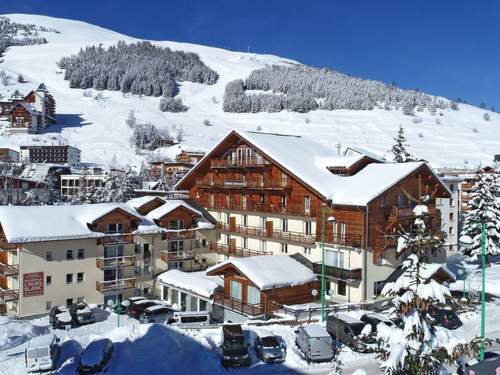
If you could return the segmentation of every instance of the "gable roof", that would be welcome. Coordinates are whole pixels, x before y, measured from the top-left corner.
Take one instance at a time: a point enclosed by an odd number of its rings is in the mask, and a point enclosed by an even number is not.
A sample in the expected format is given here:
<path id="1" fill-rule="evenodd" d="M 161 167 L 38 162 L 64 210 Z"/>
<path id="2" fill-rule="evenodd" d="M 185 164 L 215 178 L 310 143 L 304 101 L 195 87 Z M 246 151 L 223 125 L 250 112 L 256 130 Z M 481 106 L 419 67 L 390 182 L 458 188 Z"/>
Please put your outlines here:
<path id="1" fill-rule="evenodd" d="M 251 144 L 267 157 L 292 174 L 307 186 L 325 199 L 331 199 L 333 204 L 343 205 L 366 206 L 369 202 L 394 185 L 418 169 L 424 166 L 430 169 L 424 162 L 400 163 L 371 163 L 353 176 L 342 176 L 331 173 L 328 168 L 339 164 L 352 165 L 361 159 L 364 155 L 354 156 L 341 156 L 334 150 L 305 137 L 257 132 L 241 132 L 233 130 L 218 144 L 190 171 L 176 184 L 175 188 L 179 187 L 199 168 L 209 159 L 219 146 L 225 143 L 230 136 L 236 135 Z"/>
<path id="2" fill-rule="evenodd" d="M 223 287 L 224 283 L 223 279 L 218 276 L 207 276 L 205 272 L 185 272 L 178 270 L 169 270 L 158 275 L 157 280 L 161 283 L 169 285 L 207 298 L 211 298 L 215 290 L 220 287 Z"/>
<path id="3" fill-rule="evenodd" d="M 150 220 L 159 220 L 166 215 L 176 209 L 180 207 L 184 208 L 197 215 L 201 217 L 203 216 L 201 212 L 193 208 L 189 204 L 182 200 L 167 200 L 164 204 L 153 210 L 146 215 Z"/>
<path id="4" fill-rule="evenodd" d="M 233 258 L 211 267 L 206 271 L 207 275 L 215 275 L 221 272 L 224 267 L 231 266 L 237 269 L 261 290 L 265 290 L 275 288 L 288 287 L 305 284 L 310 282 L 317 281 L 317 276 L 308 268 L 287 255 L 273 255 L 255 256 L 243 258 Z"/>
<path id="5" fill-rule="evenodd" d="M 137 210 L 144 206 L 145 205 L 155 200 L 160 200 L 164 202 L 166 202 L 167 201 L 163 198 L 159 196 L 153 196 L 155 195 L 150 196 L 146 195 L 147 196 L 138 197 L 130 199 L 127 203 L 127 205 Z"/>

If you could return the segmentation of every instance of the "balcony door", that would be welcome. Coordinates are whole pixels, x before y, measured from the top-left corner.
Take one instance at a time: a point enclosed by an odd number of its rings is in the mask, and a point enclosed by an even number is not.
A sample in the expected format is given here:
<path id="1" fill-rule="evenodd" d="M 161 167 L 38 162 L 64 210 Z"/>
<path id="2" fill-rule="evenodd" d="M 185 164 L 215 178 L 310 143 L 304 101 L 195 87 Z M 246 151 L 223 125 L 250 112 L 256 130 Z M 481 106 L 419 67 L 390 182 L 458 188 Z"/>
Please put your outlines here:
<path id="1" fill-rule="evenodd" d="M 108 269 L 104 270 L 104 281 L 113 281 L 121 279 L 123 279 L 123 269 L 121 268 L 114 268 L 112 269 Z"/>
<path id="2" fill-rule="evenodd" d="M 247 296 L 248 302 L 247 300 L 248 304 L 255 305 L 260 304 L 260 290 L 254 287 L 249 285 L 247 290 L 248 298 Z"/>
<path id="3" fill-rule="evenodd" d="M 325 265 L 326 265 L 339 268 L 344 268 L 344 253 L 342 252 L 331 250 L 325 250 Z"/>
<path id="4" fill-rule="evenodd" d="M 241 301 L 242 299 L 242 285 L 241 283 L 234 280 L 231 280 L 230 283 L 230 296 L 235 299 Z"/>
<path id="5" fill-rule="evenodd" d="M 104 258 L 112 258 L 119 257 L 123 256 L 123 245 L 113 245 L 109 246 L 105 246 L 104 249 Z"/>

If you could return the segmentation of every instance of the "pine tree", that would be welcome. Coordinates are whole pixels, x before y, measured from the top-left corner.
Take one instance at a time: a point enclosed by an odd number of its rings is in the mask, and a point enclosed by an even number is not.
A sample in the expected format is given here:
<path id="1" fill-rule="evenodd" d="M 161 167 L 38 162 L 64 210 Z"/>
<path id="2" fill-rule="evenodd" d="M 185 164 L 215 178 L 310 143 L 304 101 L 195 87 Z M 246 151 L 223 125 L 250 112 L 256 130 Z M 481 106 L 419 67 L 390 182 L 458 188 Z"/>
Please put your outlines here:
<path id="1" fill-rule="evenodd" d="M 448 287 L 439 283 L 433 279 L 423 277 L 428 266 L 423 260 L 427 252 L 443 249 L 443 240 L 431 232 L 427 227 L 428 209 L 423 199 L 419 199 L 419 203 L 414 209 L 414 231 L 410 233 L 399 233 L 398 251 L 409 255 L 402 263 L 403 273 L 395 282 L 386 283 L 382 291 L 382 295 L 393 297 L 391 312 L 394 317 L 401 319 L 403 327 L 390 327 L 382 323 L 377 326 L 377 338 L 379 342 L 378 357 L 382 360 L 381 365 L 386 374 L 427 375 L 438 374 L 445 364 L 453 364 L 467 350 L 477 349 L 477 345 L 462 343 L 452 348 L 451 341 L 452 337 L 448 330 L 435 327 L 435 322 L 429 313 L 430 307 L 444 307 L 450 299 L 450 292 Z"/>
<path id="2" fill-rule="evenodd" d="M 393 160 L 397 163 L 402 163 L 411 161 L 415 160 L 407 150 L 408 145 L 406 142 L 406 138 L 404 134 L 404 129 L 401 124 L 399 129 L 398 134 L 394 139 L 395 143 L 391 150 L 394 156 Z"/>
<path id="3" fill-rule="evenodd" d="M 138 178 L 136 173 L 131 170 L 123 172 L 112 172 L 103 187 L 93 188 L 84 192 L 80 196 L 81 201 L 79 202 L 77 197 L 73 203 L 124 203 L 131 199 L 135 196 L 135 189 L 138 188 Z"/>
<path id="4" fill-rule="evenodd" d="M 499 184 L 500 179 L 498 173 L 486 173 L 481 169 L 477 176 L 477 181 L 472 188 L 469 194 L 468 209 L 465 215 L 460 241 L 468 244 L 464 250 L 465 254 L 476 257 L 481 254 L 481 240 L 482 224 L 486 225 L 486 255 L 493 255 L 500 254 L 500 204 L 497 197 L 500 191 Z"/>

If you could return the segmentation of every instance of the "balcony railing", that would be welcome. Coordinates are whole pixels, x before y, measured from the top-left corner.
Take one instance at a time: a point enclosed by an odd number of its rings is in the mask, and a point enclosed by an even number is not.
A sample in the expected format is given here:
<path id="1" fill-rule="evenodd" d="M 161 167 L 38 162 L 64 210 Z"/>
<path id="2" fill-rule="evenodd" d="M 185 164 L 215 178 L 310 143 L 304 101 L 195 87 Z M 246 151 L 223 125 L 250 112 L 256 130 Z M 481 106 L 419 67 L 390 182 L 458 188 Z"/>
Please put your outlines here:
<path id="1" fill-rule="evenodd" d="M 396 206 L 392 207 L 389 214 L 389 218 L 394 219 L 405 219 L 414 217 L 414 208 L 403 208 L 395 207 Z M 428 212 L 428 216 L 434 216 L 438 213 L 436 207 L 432 206 L 427 206 Z"/>
<path id="2" fill-rule="evenodd" d="M 5 264 L 0 262 L 0 276 L 4 276 L 5 277 L 10 276 L 14 276 L 19 274 L 19 265 L 13 265 Z"/>
<path id="3" fill-rule="evenodd" d="M 338 245 L 354 247 L 358 248 L 362 246 L 362 236 L 360 235 L 347 234 L 347 233 L 343 235 L 339 233 L 335 234 L 330 232 L 325 234 L 324 239 L 325 243 Z M 317 242 L 321 242 L 322 238 L 321 233 L 318 233 L 316 238 Z"/>
<path id="4" fill-rule="evenodd" d="M 247 257 L 261 255 L 272 255 L 272 252 L 245 249 L 237 247 L 233 247 L 226 245 L 220 244 L 216 244 L 212 243 L 210 246 L 210 250 L 222 255 L 240 257 Z"/>
<path id="5" fill-rule="evenodd" d="M 262 304 L 249 304 L 234 298 L 227 296 L 222 293 L 214 293 L 213 297 L 215 304 L 222 306 L 236 312 L 241 313 L 248 316 L 257 316 L 264 315 L 265 311 Z"/>
<path id="6" fill-rule="evenodd" d="M 102 270 L 105 269 L 126 267 L 135 266 L 136 258 L 135 254 L 128 256 L 111 257 L 105 258 L 96 258 L 96 267 Z"/>
<path id="7" fill-rule="evenodd" d="M 287 178 L 279 179 L 268 179 L 257 180 L 247 179 L 229 179 L 221 180 L 199 179 L 196 181 L 196 185 L 201 188 L 214 188 L 221 189 L 219 188 L 230 189 L 279 189 L 291 188 L 291 180 Z"/>
<path id="8" fill-rule="evenodd" d="M 279 215 L 309 217 L 316 217 L 316 207 L 311 207 L 307 209 L 300 205 L 288 205 L 263 203 L 249 202 L 245 204 L 233 203 L 228 204 L 215 202 L 211 203 L 206 204 L 208 209 L 235 211 L 251 212 L 264 213 L 270 213 Z"/>
<path id="9" fill-rule="evenodd" d="M 100 246 L 119 244 L 133 243 L 134 241 L 134 235 L 132 234 L 108 234 L 108 235 L 101 237 L 97 239 L 97 244 Z"/>
<path id="10" fill-rule="evenodd" d="M 17 300 L 19 299 L 19 290 L 15 290 L 7 288 L 0 288 L 0 298 L 4 299 L 3 300 L 3 302 L 7 302 Z"/>
<path id="11" fill-rule="evenodd" d="M 124 279 L 120 279 L 108 281 L 96 281 L 96 289 L 99 293 L 103 293 L 111 291 L 128 289 L 135 288 L 135 278 L 126 278 Z"/>
<path id="12" fill-rule="evenodd" d="M 272 164 L 261 157 L 252 157 L 250 158 L 237 159 L 221 158 L 217 158 L 211 159 L 210 164 L 211 168 L 251 168 L 262 167 L 267 166 Z"/>
<path id="13" fill-rule="evenodd" d="M 331 266 L 329 265 L 325 265 L 325 276 L 335 279 L 346 281 L 350 281 L 361 280 L 362 276 L 362 271 L 360 268 L 354 269 L 347 269 Z M 313 263 L 313 272 L 317 274 L 322 274 L 321 263 Z"/>
<path id="14" fill-rule="evenodd" d="M 167 232 L 162 233 L 162 240 L 184 239 L 194 239 L 195 237 L 195 230 L 185 229 L 181 230 L 171 230 Z"/>
<path id="15" fill-rule="evenodd" d="M 166 251 L 162 251 L 161 250 L 160 255 L 161 260 L 168 263 L 169 262 L 175 262 L 189 260 L 193 260 L 195 257 L 193 252 L 191 251 L 180 251 L 174 252 Z"/>

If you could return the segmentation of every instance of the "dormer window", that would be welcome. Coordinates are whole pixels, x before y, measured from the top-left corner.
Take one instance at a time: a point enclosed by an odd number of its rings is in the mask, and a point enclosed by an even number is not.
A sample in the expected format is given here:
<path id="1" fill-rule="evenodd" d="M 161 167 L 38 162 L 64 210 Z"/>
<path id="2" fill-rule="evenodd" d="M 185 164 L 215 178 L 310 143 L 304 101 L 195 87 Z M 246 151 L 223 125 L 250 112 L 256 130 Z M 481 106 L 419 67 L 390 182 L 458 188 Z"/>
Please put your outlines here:
<path id="1" fill-rule="evenodd" d="M 184 229 L 184 221 L 182 220 L 170 220 L 170 229 L 177 230 Z"/>
<path id="2" fill-rule="evenodd" d="M 106 225 L 106 233 L 119 233 L 123 232 L 123 224 L 121 223 L 111 223 Z"/>

